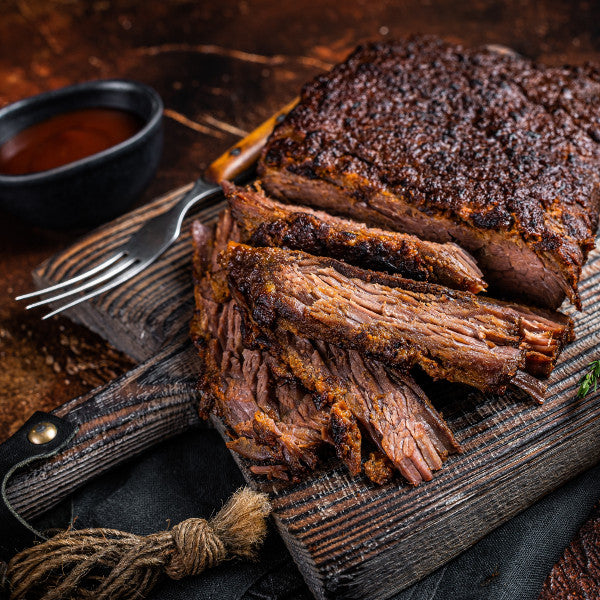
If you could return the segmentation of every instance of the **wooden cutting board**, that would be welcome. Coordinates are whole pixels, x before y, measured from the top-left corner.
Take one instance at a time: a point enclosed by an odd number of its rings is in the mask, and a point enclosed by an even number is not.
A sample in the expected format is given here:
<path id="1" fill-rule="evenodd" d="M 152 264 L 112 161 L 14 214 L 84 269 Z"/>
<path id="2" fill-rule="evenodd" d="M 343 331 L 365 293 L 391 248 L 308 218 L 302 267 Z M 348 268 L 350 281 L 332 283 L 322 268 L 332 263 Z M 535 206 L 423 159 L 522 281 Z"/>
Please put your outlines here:
<path id="1" fill-rule="evenodd" d="M 461 455 L 451 457 L 432 481 L 413 488 L 399 480 L 379 488 L 362 477 L 351 478 L 337 460 L 332 458 L 321 470 L 299 485 L 272 483 L 249 473 L 245 461 L 234 455 L 250 485 L 270 493 L 276 525 L 314 595 L 319 598 L 386 598 L 441 566 L 532 503 L 600 460 L 600 396 L 594 393 L 583 399 L 576 398 L 577 383 L 586 365 L 600 353 L 600 251 L 593 252 L 582 276 L 581 294 L 585 310 L 579 314 L 568 305 L 565 310 L 575 318 L 577 340 L 565 350 L 551 378 L 548 399 L 542 407 L 518 395 L 484 396 L 470 388 L 444 383 L 426 384 L 426 391 L 465 449 Z M 193 401 L 195 358 L 186 336 L 192 309 L 190 219 L 213 220 L 221 206 L 188 217 L 182 237 L 158 262 L 130 282 L 92 302 L 85 303 L 68 313 L 71 318 L 93 329 L 118 348 L 143 363 L 129 375 L 116 381 L 109 390 L 111 398 L 143 397 L 138 412 L 142 420 L 152 399 L 176 390 L 177 397 Z M 99 262 L 110 249 L 119 245 L 144 221 L 173 204 L 187 188 L 182 188 L 100 229 L 43 265 L 34 275 L 40 286 L 68 277 Z M 171 428 L 176 432 L 197 421 L 189 409 Z M 107 469 L 120 451 L 117 446 L 98 469 Z M 100 390 L 97 397 L 106 397 L 107 390 Z"/>

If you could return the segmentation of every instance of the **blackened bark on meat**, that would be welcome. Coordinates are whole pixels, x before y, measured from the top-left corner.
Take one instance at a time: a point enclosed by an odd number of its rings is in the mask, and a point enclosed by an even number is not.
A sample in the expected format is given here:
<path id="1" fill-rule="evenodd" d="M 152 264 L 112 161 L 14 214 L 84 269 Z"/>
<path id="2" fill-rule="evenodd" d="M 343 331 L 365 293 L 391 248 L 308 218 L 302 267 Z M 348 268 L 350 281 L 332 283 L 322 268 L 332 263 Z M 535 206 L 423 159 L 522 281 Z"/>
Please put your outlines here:
<path id="1" fill-rule="evenodd" d="M 204 392 L 200 396 L 199 413 L 202 418 L 207 419 L 214 405 L 215 394 L 211 384 L 218 378 L 219 372 L 214 359 L 214 352 L 211 347 L 216 343 L 209 332 L 209 324 L 215 321 L 218 317 L 219 308 L 217 303 L 212 300 L 212 296 L 206 275 L 213 252 L 214 244 L 214 231 L 195 220 L 192 226 L 192 237 L 194 249 L 192 264 L 195 308 L 190 325 L 190 336 L 202 361 L 202 367 L 199 377 L 199 387 Z"/>
<path id="2" fill-rule="evenodd" d="M 588 519 L 583 525 L 546 578 L 539 596 L 537 600 L 594 600 L 600 597 L 600 554 L 599 550 L 600 530 L 600 504 L 597 503 Z"/>
<path id="3" fill-rule="evenodd" d="M 439 242 L 456 241 L 475 256 L 491 288 L 557 309 L 566 294 L 577 307 L 581 307 L 577 287 L 584 262 L 594 246 L 600 208 L 600 77 L 596 68 L 549 68 L 524 59 L 446 43 L 437 38 L 416 36 L 403 41 L 362 45 L 345 61 L 304 87 L 299 105 L 275 129 L 262 154 L 258 172 L 268 193 L 289 201 L 308 204 L 363 221 Z"/>
<path id="4" fill-rule="evenodd" d="M 337 258 L 361 267 L 398 273 L 410 279 L 440 283 L 456 289 L 463 289 L 476 293 L 486 289 L 481 273 L 474 260 L 469 254 L 453 243 L 439 244 L 422 240 L 415 236 L 368 227 L 361 223 L 332 216 L 322 211 L 315 211 L 307 207 L 285 205 L 269 199 L 260 189 L 240 188 L 229 182 L 223 182 L 222 186 L 229 201 L 231 212 L 240 227 L 243 240 L 254 246 L 273 246 L 306 251 L 312 254 Z"/>
<path id="5" fill-rule="evenodd" d="M 255 248 L 231 242 L 223 261 L 227 267 L 230 290 L 240 305 L 245 304 L 253 321 L 263 330 L 286 331 L 308 338 L 322 340 L 372 356 L 386 363 L 407 369 L 417 363 L 431 376 L 472 385 L 482 390 L 502 393 L 520 369 L 530 369 L 533 375 L 550 372 L 564 344 L 572 338 L 572 323 L 566 316 L 557 314 L 552 319 L 536 310 L 490 299 L 428 283 L 406 280 L 398 276 L 378 274 L 347 265 L 333 259 L 315 257 L 302 252 L 271 248 Z"/>

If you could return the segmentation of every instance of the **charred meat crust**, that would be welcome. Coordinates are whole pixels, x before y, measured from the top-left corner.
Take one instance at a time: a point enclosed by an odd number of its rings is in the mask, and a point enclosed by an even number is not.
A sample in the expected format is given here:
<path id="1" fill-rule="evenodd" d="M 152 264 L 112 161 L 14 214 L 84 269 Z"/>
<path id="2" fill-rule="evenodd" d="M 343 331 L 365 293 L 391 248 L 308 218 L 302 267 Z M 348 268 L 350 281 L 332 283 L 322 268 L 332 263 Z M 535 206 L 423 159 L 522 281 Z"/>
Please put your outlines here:
<path id="1" fill-rule="evenodd" d="M 600 537 L 600 504 L 597 503 L 590 516 L 567 547 L 548 575 L 542 587 L 538 600 L 592 600 L 599 597 L 600 592 L 600 555 L 598 551 L 598 541 Z"/>
<path id="2" fill-rule="evenodd" d="M 336 212 L 408 232 L 423 231 L 423 235 L 436 241 L 457 240 L 475 255 L 490 284 L 555 308 L 566 294 L 579 307 L 577 287 L 583 263 L 594 244 L 600 206 L 600 131 L 599 127 L 600 101 L 598 70 L 548 68 L 520 58 L 445 43 L 437 38 L 416 36 L 403 41 L 362 45 L 345 61 L 304 87 L 299 105 L 278 126 L 264 149 L 258 171 L 268 192 L 285 198 L 324 207 Z M 519 276 L 502 281 L 508 269 L 500 264 L 508 256 Z M 531 263 L 529 280 L 526 265 Z"/>
<path id="3" fill-rule="evenodd" d="M 323 340 L 406 369 L 417 363 L 431 376 L 472 385 L 484 391 L 503 392 L 520 368 L 536 376 L 549 374 L 563 345 L 572 338 L 572 322 L 562 314 L 551 318 L 549 313 L 526 307 L 521 311 L 516 304 L 505 303 L 432 284 L 407 280 L 400 277 L 363 270 L 332 259 L 315 257 L 302 252 L 271 248 L 255 248 L 231 242 L 224 257 L 230 289 L 241 304 L 247 305 L 252 319 L 262 329 L 288 331 L 306 338 Z"/>
<path id="4" fill-rule="evenodd" d="M 313 210 L 307 207 L 285 205 L 268 198 L 261 189 L 241 188 L 224 181 L 222 185 L 229 202 L 231 211 L 241 230 L 242 240 L 254 246 L 272 246 L 300 250 L 316 255 L 334 257 L 365 268 L 396 273 L 411 279 L 441 283 L 453 288 L 466 290 L 477 293 L 486 289 L 481 273 L 474 260 L 468 253 L 453 243 L 439 244 L 422 240 L 415 236 L 368 227 L 361 223 L 332 216 L 325 212 Z"/>
<path id="5" fill-rule="evenodd" d="M 523 240 L 516 238 L 508 239 L 502 231 L 479 230 L 454 221 L 447 216 L 438 215 L 434 218 L 409 204 L 410 198 L 396 197 L 383 190 L 373 191 L 367 203 L 348 196 L 348 189 L 323 180 L 308 180 L 287 171 L 266 172 L 263 178 L 264 185 L 274 194 L 287 199 L 326 208 L 335 214 L 341 214 L 389 229 L 416 234 L 424 239 L 447 243 L 456 241 L 469 250 L 485 273 L 485 278 L 491 292 L 497 295 L 519 298 L 552 308 L 560 307 L 569 286 L 551 258 L 547 257 L 545 263 Z"/>

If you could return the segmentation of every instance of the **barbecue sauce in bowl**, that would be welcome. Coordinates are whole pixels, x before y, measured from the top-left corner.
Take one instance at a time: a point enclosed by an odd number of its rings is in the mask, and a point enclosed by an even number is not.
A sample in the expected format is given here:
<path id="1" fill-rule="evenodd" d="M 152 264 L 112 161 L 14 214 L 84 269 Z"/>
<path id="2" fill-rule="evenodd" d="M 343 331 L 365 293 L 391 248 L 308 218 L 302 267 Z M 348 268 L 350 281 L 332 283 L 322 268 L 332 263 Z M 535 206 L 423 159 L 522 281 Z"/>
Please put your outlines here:
<path id="1" fill-rule="evenodd" d="M 141 195 L 155 174 L 160 160 L 163 142 L 163 102 L 156 91 L 141 82 L 120 79 L 86 81 L 19 100 L 0 109 L 0 215 L 6 211 L 38 227 L 60 229 L 92 227 L 123 214 Z"/>
<path id="2" fill-rule="evenodd" d="M 143 128 L 144 122 L 136 115 L 127 111 L 110 108 L 85 108 L 56 115 L 29 127 L 20 132 L 0 146 L 0 175 L 25 175 L 45 171 L 66 165 L 106 150 L 130 138 Z"/>

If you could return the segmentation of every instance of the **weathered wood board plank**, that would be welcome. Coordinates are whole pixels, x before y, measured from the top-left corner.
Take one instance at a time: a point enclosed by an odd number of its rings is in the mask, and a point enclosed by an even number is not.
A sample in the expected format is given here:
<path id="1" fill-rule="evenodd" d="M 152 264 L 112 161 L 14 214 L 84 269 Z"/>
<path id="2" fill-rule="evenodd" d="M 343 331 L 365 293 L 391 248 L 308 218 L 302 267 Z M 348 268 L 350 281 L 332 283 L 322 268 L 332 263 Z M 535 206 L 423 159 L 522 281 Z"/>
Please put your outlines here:
<path id="1" fill-rule="evenodd" d="M 427 391 L 435 406 L 441 410 L 465 450 L 461 455 L 451 457 L 432 481 L 413 488 L 397 481 L 380 488 L 361 477 L 351 478 L 334 458 L 308 480 L 298 485 L 277 484 L 251 475 L 244 460 L 235 457 L 249 483 L 271 493 L 276 524 L 315 596 L 322 598 L 384 598 L 420 579 L 481 539 L 484 535 L 575 475 L 600 461 L 600 397 L 595 393 L 582 400 L 574 396 L 581 370 L 595 356 L 600 340 L 600 252 L 596 248 L 585 268 L 580 289 L 585 311 L 577 314 L 570 306 L 564 309 L 575 318 L 577 340 L 565 350 L 552 376 L 546 403 L 542 407 L 515 395 L 485 397 L 469 388 L 447 384 L 429 384 Z M 103 335 L 111 343 L 140 361 L 156 355 L 167 340 L 183 344 L 192 310 L 189 223 L 196 214 L 187 219 L 184 236 L 153 266 L 123 287 L 74 310 L 69 316 Z M 40 286 L 67 277 L 97 262 L 144 220 L 175 201 L 182 189 L 97 231 L 41 267 L 35 275 Z M 200 215 L 209 222 L 220 207 Z"/>
<path id="2" fill-rule="evenodd" d="M 198 359 L 190 342 L 186 344 L 171 344 L 156 355 L 107 385 L 66 403 L 52 411 L 55 416 L 66 419 L 78 428 L 75 436 L 65 449 L 52 458 L 36 463 L 30 468 L 16 472 L 7 483 L 6 496 L 12 507 L 25 519 L 31 519 L 45 512 L 86 482 L 126 460 L 130 460 L 155 444 L 202 424 L 198 412 L 197 383 Z"/>

